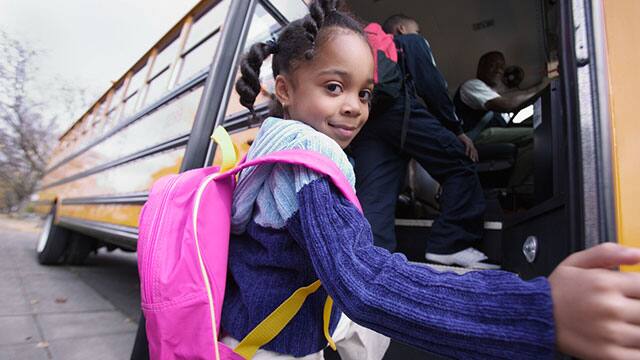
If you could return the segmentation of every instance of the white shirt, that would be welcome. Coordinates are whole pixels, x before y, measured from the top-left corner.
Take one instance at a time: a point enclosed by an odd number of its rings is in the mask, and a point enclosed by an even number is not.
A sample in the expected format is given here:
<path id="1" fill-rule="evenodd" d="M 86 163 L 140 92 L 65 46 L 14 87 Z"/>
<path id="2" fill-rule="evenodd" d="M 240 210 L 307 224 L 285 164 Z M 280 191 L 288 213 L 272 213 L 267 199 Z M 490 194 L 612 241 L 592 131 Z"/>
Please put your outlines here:
<path id="1" fill-rule="evenodd" d="M 488 110 L 486 107 L 486 103 L 501 96 L 494 90 L 481 80 L 477 79 L 473 79 L 465 82 L 460 89 L 460 95 L 461 99 L 466 105 L 475 110 Z"/>

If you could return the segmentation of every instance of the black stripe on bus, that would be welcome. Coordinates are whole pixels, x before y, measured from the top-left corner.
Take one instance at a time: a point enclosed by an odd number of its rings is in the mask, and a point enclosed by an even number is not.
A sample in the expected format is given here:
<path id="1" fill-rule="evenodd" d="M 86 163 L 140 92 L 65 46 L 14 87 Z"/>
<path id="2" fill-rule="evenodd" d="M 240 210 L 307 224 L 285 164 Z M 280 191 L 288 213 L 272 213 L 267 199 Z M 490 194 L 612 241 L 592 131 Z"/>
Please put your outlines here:
<path id="1" fill-rule="evenodd" d="M 218 28 L 197 42 L 184 52 L 182 53 L 181 57 L 183 57 L 183 58 L 187 56 L 193 51 L 201 45 L 207 41 L 220 32 L 220 28 Z"/>
<path id="2" fill-rule="evenodd" d="M 60 161 L 50 168 L 46 170 L 45 174 L 48 174 L 74 158 L 85 152 L 94 146 L 109 138 L 119 131 L 156 110 L 176 98 L 200 85 L 205 81 L 208 75 L 209 69 L 205 68 L 199 72 L 186 82 L 165 95 L 155 102 L 151 104 L 125 121 L 121 121 L 119 125 L 118 125 L 108 132 Z"/>
<path id="3" fill-rule="evenodd" d="M 62 205 L 101 205 L 106 204 L 129 205 L 140 205 L 145 203 L 148 198 L 148 192 L 138 192 L 140 193 L 135 193 L 123 195 L 98 196 L 69 198 L 65 198 L 61 200 Z"/>
<path id="4" fill-rule="evenodd" d="M 280 23 L 280 25 L 284 26 L 288 24 L 288 20 L 277 8 L 271 1 L 267 0 L 260 0 L 261 5 L 274 17 L 274 19 Z"/>
<path id="5" fill-rule="evenodd" d="M 173 139 L 169 140 L 165 142 L 124 157 L 76 174 L 46 185 L 37 190 L 42 190 L 69 182 L 104 171 L 111 168 L 146 157 L 168 150 L 174 149 L 183 146 L 187 143 L 189 137 L 189 133 Z"/>
<path id="6" fill-rule="evenodd" d="M 104 239 L 109 242 L 129 250 L 135 250 L 138 237 L 138 229 L 135 227 L 131 227 L 100 222 L 66 217 L 60 217 L 59 224 L 62 226 L 93 237 Z"/>

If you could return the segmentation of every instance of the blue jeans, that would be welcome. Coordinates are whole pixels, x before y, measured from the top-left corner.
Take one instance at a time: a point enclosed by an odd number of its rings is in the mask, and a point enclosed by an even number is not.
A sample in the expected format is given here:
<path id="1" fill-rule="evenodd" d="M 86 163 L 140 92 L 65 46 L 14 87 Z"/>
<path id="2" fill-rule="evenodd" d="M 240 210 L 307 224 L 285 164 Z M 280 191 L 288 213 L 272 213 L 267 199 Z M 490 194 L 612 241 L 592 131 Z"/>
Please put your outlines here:
<path id="1" fill-rule="evenodd" d="M 441 215 L 434 221 L 427 243 L 427 252 L 439 254 L 450 254 L 474 245 L 481 239 L 485 206 L 484 196 L 473 162 L 465 155 L 464 147 L 455 134 L 448 130 L 423 107 L 413 101 L 404 148 L 400 149 L 400 140 L 403 110 L 402 106 L 396 106 L 377 116 L 372 116 L 353 142 L 350 149 L 355 162 L 356 188 L 364 213 L 372 228 L 375 245 L 394 251 L 396 247 L 395 228 L 395 210 L 397 198 L 405 179 L 407 163 L 412 158 L 427 170 L 431 176 L 439 182 L 442 187 L 440 202 Z"/>

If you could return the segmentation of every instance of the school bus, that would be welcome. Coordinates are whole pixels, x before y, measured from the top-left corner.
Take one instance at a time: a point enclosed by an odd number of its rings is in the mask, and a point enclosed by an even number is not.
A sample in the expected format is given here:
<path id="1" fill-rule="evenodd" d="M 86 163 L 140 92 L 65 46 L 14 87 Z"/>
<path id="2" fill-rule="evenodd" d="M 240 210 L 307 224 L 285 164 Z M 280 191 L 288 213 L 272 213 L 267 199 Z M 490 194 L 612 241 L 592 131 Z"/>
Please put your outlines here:
<path id="1" fill-rule="evenodd" d="M 517 64 L 525 71 L 523 85 L 535 83 L 545 71 L 557 73 L 549 87 L 532 102 L 535 170 L 533 200 L 526 208 L 506 211 L 504 204 L 489 198 L 483 249 L 505 269 L 526 278 L 547 274 L 570 253 L 608 241 L 640 247 L 640 188 L 640 130 L 635 122 L 635 87 L 640 81 L 635 65 L 639 63 L 640 3 L 634 0 L 474 0 L 426 1 L 348 0 L 349 10 L 365 21 L 382 21 L 391 14 L 402 13 L 416 17 L 452 92 L 465 80 L 475 77 L 477 58 L 486 51 L 501 50 L 511 64 Z M 37 245 L 38 260 L 43 264 L 80 263 L 96 248 L 136 250 L 138 216 L 151 184 L 161 176 L 213 164 L 219 155 L 209 137 L 216 126 L 226 127 L 242 154 L 247 151 L 259 127 L 240 104 L 233 88 L 241 55 L 253 42 L 271 39 L 288 22 L 307 13 L 303 0 L 203 0 L 182 18 L 93 104 L 59 139 L 45 175 L 32 199 L 37 211 L 47 218 Z M 399 246 L 413 261 L 424 258 L 424 241 L 435 214 L 424 210 L 432 199 L 422 191 L 430 186 L 419 177 L 420 169 L 411 168 L 405 200 L 400 202 L 396 224 Z M 257 100 L 259 114 L 267 114 L 268 93 L 273 87 L 270 60 L 265 61 L 261 74 L 265 92 Z M 479 164 L 479 171 L 493 171 L 496 164 Z"/>

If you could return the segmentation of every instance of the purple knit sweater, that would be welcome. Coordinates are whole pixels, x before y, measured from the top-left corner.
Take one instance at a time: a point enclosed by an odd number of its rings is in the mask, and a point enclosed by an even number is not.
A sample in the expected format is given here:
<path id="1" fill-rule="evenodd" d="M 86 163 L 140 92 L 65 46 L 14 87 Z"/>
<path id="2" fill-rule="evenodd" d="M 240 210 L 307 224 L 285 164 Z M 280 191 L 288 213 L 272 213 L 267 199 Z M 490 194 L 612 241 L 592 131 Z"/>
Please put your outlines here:
<path id="1" fill-rule="evenodd" d="M 341 311 L 358 323 L 395 339 L 447 357 L 466 359 L 486 358 L 530 359 L 553 358 L 555 338 L 550 289 L 546 279 L 540 278 L 525 282 L 512 273 L 500 271 L 471 272 L 464 275 L 437 272 L 428 267 L 409 263 L 401 253 L 392 254 L 374 246 L 370 227 L 363 215 L 336 190 L 325 177 L 316 178 L 297 187 L 275 186 L 268 180 L 254 189 L 262 189 L 269 184 L 279 191 L 268 192 L 270 196 L 255 196 L 254 214 L 262 212 L 259 223 L 251 219 L 240 233 L 231 237 L 228 285 L 222 316 L 223 331 L 240 340 L 299 287 L 308 285 L 319 278 L 324 288 L 308 298 L 301 310 L 280 335 L 264 347 L 268 350 L 299 356 L 316 352 L 327 346 L 322 331 L 322 310 L 327 293 L 333 297 L 335 303 L 331 326 L 334 330 Z M 297 208 L 282 225 L 266 226 L 264 218 L 270 207 L 259 202 L 278 202 L 278 198 L 296 201 Z M 296 177 L 299 172 L 294 166 L 273 168 L 267 178 L 272 179 L 274 172 Z M 256 138 L 268 138 L 269 125 Z M 296 141 L 285 141 L 288 145 L 280 148 L 296 148 Z M 295 194 L 279 194 L 289 188 Z M 290 213 L 282 208 L 274 211 L 284 214 Z M 251 183 L 251 176 L 246 176 L 243 181 Z"/>

